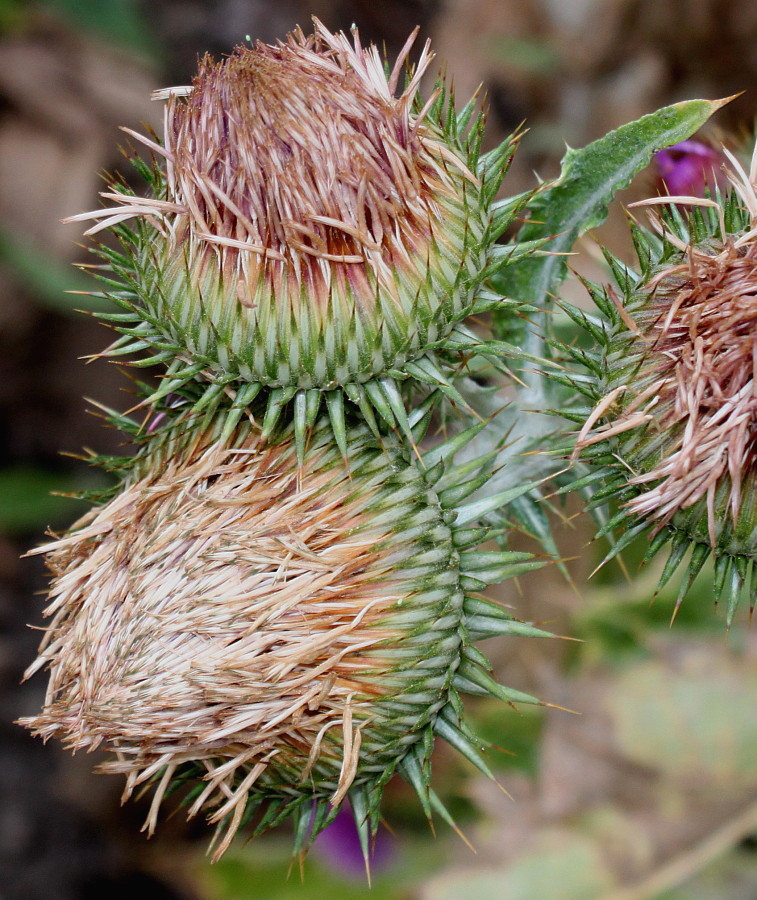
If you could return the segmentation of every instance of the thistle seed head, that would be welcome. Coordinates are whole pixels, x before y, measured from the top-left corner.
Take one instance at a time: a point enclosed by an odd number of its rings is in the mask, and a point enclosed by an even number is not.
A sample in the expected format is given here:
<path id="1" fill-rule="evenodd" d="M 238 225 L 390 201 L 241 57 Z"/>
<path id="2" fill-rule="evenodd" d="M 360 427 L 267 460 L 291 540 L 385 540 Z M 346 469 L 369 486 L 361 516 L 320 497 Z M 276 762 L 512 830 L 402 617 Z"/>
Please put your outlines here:
<path id="1" fill-rule="evenodd" d="M 611 421 L 593 431 L 585 425 L 576 444 L 578 451 L 607 437 L 642 430 L 644 439 L 631 438 L 633 465 L 640 470 L 629 482 L 645 488 L 627 503 L 630 509 L 666 525 L 679 512 L 706 501 L 707 537 L 714 548 L 725 512 L 737 528 L 743 497 L 743 485 L 755 474 L 757 439 L 757 246 L 753 229 L 757 223 L 755 183 L 739 168 L 740 177 L 732 172 L 730 179 L 735 193 L 752 211 L 748 227 L 735 234 L 727 232 L 723 213 L 714 200 L 689 197 L 660 198 L 654 202 L 686 203 L 715 211 L 718 230 L 699 243 L 693 234 L 687 242 L 668 232 L 659 217 L 652 217 L 655 227 L 677 251 L 637 286 L 631 304 L 624 304 L 612 293 L 624 321 L 617 343 L 626 358 L 620 367 L 620 354 L 615 353 L 615 368 L 635 375 L 623 386 L 614 372 L 608 385 L 618 398 Z"/>
<path id="2" fill-rule="evenodd" d="M 729 591 L 729 619 L 747 576 L 747 562 L 756 557 L 757 509 L 755 483 L 757 472 L 757 153 L 748 175 L 729 151 L 724 151 L 730 162 L 729 195 L 703 198 L 677 196 L 656 198 L 636 204 L 673 206 L 668 214 L 651 216 L 653 232 L 636 229 L 635 235 L 642 271 L 634 275 L 613 262 L 622 295 L 611 289 L 593 294 L 607 321 L 591 331 L 604 345 L 589 361 L 596 377 L 593 390 L 597 403 L 578 434 L 574 452 L 616 470 L 613 491 L 622 503 L 616 522 L 632 536 L 649 524 L 658 548 L 667 537 L 675 543 L 667 579 L 691 543 L 697 572 L 710 552 L 716 560 L 716 597 Z M 693 579 L 684 580 L 684 594 Z"/>
<path id="3" fill-rule="evenodd" d="M 296 31 L 276 45 L 241 46 L 220 63 L 206 56 L 191 87 L 159 92 L 166 101 L 164 145 L 135 135 L 165 160 L 156 176 L 155 197 L 143 198 L 117 192 L 105 195 L 122 205 L 82 216 L 102 219 L 89 233 L 134 217 L 132 283 L 149 318 L 184 353 L 207 364 L 211 372 L 275 387 L 324 390 L 367 381 L 425 353 L 428 346 L 445 337 L 472 307 L 487 260 L 489 211 L 452 118 L 443 122 L 430 115 L 436 96 L 422 108 L 416 99 L 419 83 L 432 58 L 427 44 L 403 90 L 397 87 L 413 36 L 388 76 L 377 49 L 328 31 L 317 20 L 313 36 Z"/>
<path id="4" fill-rule="evenodd" d="M 107 748 L 114 758 L 102 768 L 127 775 L 127 794 L 150 779 L 158 781 L 147 827 L 152 832 L 163 795 L 171 783 L 188 778 L 200 783 L 192 798 L 190 816 L 202 809 L 226 830 L 215 855 L 223 853 L 242 821 L 262 801 L 285 800 L 297 795 L 337 805 L 353 785 L 384 780 L 445 702 L 459 656 L 463 598 L 451 535 L 438 500 L 418 468 L 390 448 L 380 448 L 360 430 L 350 434 L 353 464 L 349 473 L 323 430 L 300 467 L 291 438 L 261 448 L 257 433 L 248 429 L 231 449 L 198 436 L 180 458 L 173 454 L 151 473 L 134 479 L 112 502 L 86 516 L 70 534 L 45 548 L 54 578 L 48 615 L 53 616 L 39 659 L 29 672 L 48 666 L 51 680 L 43 712 L 23 723 L 45 738 L 57 736 L 73 749 Z"/>
<path id="5" fill-rule="evenodd" d="M 757 247 L 753 242 L 737 247 L 730 241 L 716 252 L 690 252 L 686 260 L 662 270 L 645 285 L 651 296 L 648 308 L 636 319 L 649 346 L 646 350 L 648 365 L 641 376 L 648 385 L 636 395 L 616 421 L 617 428 L 641 411 L 650 417 L 648 428 L 671 438 L 664 441 L 658 459 L 648 471 L 634 477 L 630 483 L 651 486 L 629 502 L 629 508 L 667 524 L 677 512 L 706 499 L 708 537 L 713 546 L 717 545 L 718 519 L 726 510 L 716 510 L 717 489 L 728 479 L 727 509 L 735 527 L 742 507 L 742 486 L 754 480 L 757 438 Z"/>

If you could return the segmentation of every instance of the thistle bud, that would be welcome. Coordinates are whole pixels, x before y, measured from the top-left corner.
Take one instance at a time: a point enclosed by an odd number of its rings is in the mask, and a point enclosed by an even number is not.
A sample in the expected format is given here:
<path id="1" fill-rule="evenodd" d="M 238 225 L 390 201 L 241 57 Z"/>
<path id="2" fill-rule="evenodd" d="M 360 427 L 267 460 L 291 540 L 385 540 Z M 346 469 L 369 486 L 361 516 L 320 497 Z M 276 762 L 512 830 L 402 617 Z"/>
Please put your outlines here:
<path id="1" fill-rule="evenodd" d="M 429 814 L 428 758 L 435 733 L 448 739 L 488 773 L 459 718 L 458 688 L 530 701 L 495 684 L 467 641 L 496 633 L 535 633 L 480 597 L 465 596 L 492 581 L 534 566 L 524 554 L 474 552 L 484 533 L 470 525 L 498 502 L 466 504 L 464 498 L 481 484 L 467 465 L 442 473 L 441 457 L 453 455 L 461 440 L 434 451 L 426 471 L 391 442 L 377 443 L 365 427 L 350 431 L 351 466 L 349 472 L 322 422 L 300 464 L 291 429 L 275 442 L 262 444 L 259 430 L 245 426 L 229 445 L 208 432 L 188 436 L 179 429 L 137 462 L 128 483 L 112 501 L 87 515 L 72 532 L 44 548 L 54 577 L 48 614 L 53 618 L 33 671 L 48 666 L 50 683 L 43 712 L 23 723 L 45 738 L 56 736 L 72 749 L 107 749 L 113 758 L 102 769 L 127 775 L 126 794 L 151 781 L 156 789 L 146 828 L 152 832 L 164 794 L 189 782 L 189 815 L 204 810 L 222 832 L 214 855 L 222 855 L 238 828 L 261 812 L 260 829 L 290 813 L 297 819 L 299 847 L 325 826 L 348 794 L 363 840 L 376 823 L 382 786 L 396 769 L 412 782 Z"/>
<path id="2" fill-rule="evenodd" d="M 489 160 L 479 157 L 480 122 L 467 132 L 472 106 L 458 119 L 442 85 L 424 106 L 417 101 L 418 85 L 432 58 L 427 44 L 401 92 L 398 87 L 412 36 L 389 75 L 376 49 L 328 31 L 317 20 L 314 36 L 295 31 L 278 45 L 241 46 L 220 63 L 206 56 L 192 85 L 158 93 L 166 102 L 163 145 L 134 134 L 164 161 L 153 174 L 154 195 L 143 198 L 119 191 L 104 194 L 121 205 L 74 217 L 101 219 L 88 233 L 112 226 L 127 243 L 127 256 L 109 254 L 110 263 L 129 289 L 115 298 L 135 315 L 127 334 L 175 365 L 168 374 L 177 382 L 200 373 L 216 384 L 240 381 L 277 391 L 272 408 L 279 409 L 298 392 L 318 392 L 308 400 L 320 404 L 320 393 L 347 388 L 350 400 L 373 402 L 378 380 L 414 377 L 435 384 L 446 381 L 435 360 L 457 323 L 482 303 L 502 306 L 501 299 L 480 297 L 494 242 L 507 223 L 492 218 L 492 200 L 511 156 L 510 143 Z M 124 231 L 123 221 L 135 218 L 134 231 Z M 449 345 L 459 356 L 462 334 Z"/>
<path id="3" fill-rule="evenodd" d="M 674 548 L 662 578 L 665 583 L 691 546 L 692 551 L 678 598 L 678 605 L 710 553 L 715 559 L 715 597 L 727 599 L 729 623 L 743 588 L 753 606 L 756 587 L 749 564 L 757 553 L 756 461 L 757 431 L 757 164 L 748 176 L 736 159 L 725 151 L 732 165 L 728 198 L 662 197 L 640 203 L 671 207 L 663 216 L 652 215 L 653 231 L 634 230 L 641 273 L 632 273 L 610 258 L 621 290 L 593 291 L 603 318 L 594 321 L 575 310 L 568 310 L 599 342 L 599 352 L 582 358 L 593 372 L 588 391 L 596 404 L 590 414 L 582 417 L 575 452 L 609 469 L 610 489 L 602 492 L 603 502 L 613 493 L 622 506 L 610 527 L 623 529 L 618 548 L 648 529 L 652 534 L 649 558 L 670 540 Z M 685 218 L 677 207 L 690 210 Z"/>

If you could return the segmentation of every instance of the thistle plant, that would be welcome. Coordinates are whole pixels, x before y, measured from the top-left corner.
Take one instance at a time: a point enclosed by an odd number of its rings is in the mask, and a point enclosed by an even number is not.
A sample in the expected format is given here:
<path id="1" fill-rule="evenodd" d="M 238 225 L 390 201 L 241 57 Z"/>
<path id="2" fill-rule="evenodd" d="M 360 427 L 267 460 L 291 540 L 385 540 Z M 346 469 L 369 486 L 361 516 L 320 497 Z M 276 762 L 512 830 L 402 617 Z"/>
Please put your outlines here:
<path id="1" fill-rule="evenodd" d="M 217 827 L 213 857 L 221 856 L 241 827 L 256 834 L 292 817 L 295 853 L 303 852 L 348 798 L 367 858 L 386 782 L 397 773 L 412 785 L 426 814 L 452 819 L 431 786 L 430 755 L 439 736 L 488 776 L 494 777 L 465 718 L 460 693 L 490 695 L 511 703 L 540 701 L 497 683 L 475 641 L 497 635 L 544 638 L 545 632 L 512 616 L 482 594 L 487 586 L 537 567 L 543 561 L 507 547 L 512 525 L 525 528 L 557 555 L 539 493 L 563 463 L 554 461 L 568 415 L 581 422 L 575 453 L 597 457 L 599 444 L 628 433 L 655 391 L 664 396 L 665 434 L 678 432 L 675 380 L 660 363 L 645 368 L 644 399 L 633 401 L 606 375 L 607 359 L 642 368 L 659 315 L 621 333 L 635 315 L 619 302 L 615 332 L 581 313 L 571 313 L 609 353 L 576 357 L 595 366 L 587 375 L 552 358 L 544 327 L 574 240 L 603 219 L 608 202 L 656 150 L 689 137 L 719 105 L 697 100 L 658 111 L 565 158 L 562 177 L 525 195 L 495 199 L 519 138 L 481 154 L 483 120 L 473 100 L 458 113 L 443 81 L 422 102 L 418 85 L 432 58 L 427 45 L 411 68 L 412 36 L 392 68 L 354 35 L 332 34 L 316 21 L 312 36 L 297 31 L 275 46 L 239 47 L 221 63 L 205 57 L 193 85 L 157 93 L 165 105 L 164 137 L 130 134 L 153 154 L 151 163 L 132 158 L 151 188 L 145 197 L 115 183 L 103 196 L 110 206 L 71 218 L 96 221 L 87 234 L 112 230 L 123 247 L 98 246 L 103 294 L 122 309 L 102 316 L 121 334 L 103 355 L 163 368 L 159 386 L 138 384 L 142 420 L 109 410 L 109 418 L 135 441 L 133 457 L 93 460 L 116 474 L 117 485 L 67 533 L 41 548 L 53 573 L 46 636 L 29 674 L 45 668 L 51 680 L 42 712 L 22 724 L 73 749 L 108 751 L 104 769 L 126 775 L 126 795 L 151 784 L 150 834 L 168 794 Z M 629 292 L 678 297 L 693 257 L 681 233 L 648 240 L 659 251 Z M 622 513 L 674 529 L 687 504 L 669 505 L 673 471 L 661 477 L 662 443 L 657 440 L 650 472 L 657 485 L 644 497 L 646 475 L 634 479 L 634 504 Z M 697 264 L 714 271 L 732 257 L 747 266 L 751 219 L 742 238 L 703 234 Z M 725 506 L 735 540 L 746 542 L 747 489 L 724 505 L 703 476 L 711 530 L 720 539 Z M 607 482 L 592 503 L 624 490 L 608 467 L 572 477 L 577 491 Z M 678 341 L 697 316 L 694 299 L 671 302 L 690 317 L 653 335 L 651 344 Z M 750 466 L 744 442 L 717 465 L 722 479 Z M 560 382 L 591 396 L 594 410 L 566 409 Z M 615 399 L 625 404 L 621 428 L 600 423 Z M 527 205 L 531 218 L 507 243 L 497 243 Z M 734 202 L 696 227 L 739 219 Z M 552 405 L 565 413 L 561 424 L 532 410 Z M 466 319 L 491 312 L 492 330 Z M 496 390 L 515 368 L 507 401 Z M 726 323 L 741 317 L 736 290 Z"/>
<path id="2" fill-rule="evenodd" d="M 651 213 L 651 229 L 633 228 L 640 271 L 631 271 L 607 254 L 619 288 L 590 289 L 602 316 L 597 320 L 575 310 L 569 312 L 597 339 L 598 353 L 574 353 L 591 375 L 581 389 L 596 404 L 588 416 L 574 415 L 582 424 L 573 452 L 601 467 L 601 502 L 613 497 L 620 507 L 604 530 L 618 529 L 622 533 L 613 554 L 642 532 L 651 532 L 648 560 L 670 543 L 671 551 L 660 581 L 664 584 L 687 557 L 676 610 L 710 554 L 715 560 L 715 601 L 725 601 L 729 625 L 744 593 L 753 607 L 757 588 L 753 580 L 755 439 L 757 435 L 757 390 L 755 386 L 757 262 L 754 231 L 757 224 L 757 153 L 748 174 L 728 150 L 728 187 L 714 197 L 672 196 L 641 201 L 637 206 L 662 205 L 662 214 Z"/>

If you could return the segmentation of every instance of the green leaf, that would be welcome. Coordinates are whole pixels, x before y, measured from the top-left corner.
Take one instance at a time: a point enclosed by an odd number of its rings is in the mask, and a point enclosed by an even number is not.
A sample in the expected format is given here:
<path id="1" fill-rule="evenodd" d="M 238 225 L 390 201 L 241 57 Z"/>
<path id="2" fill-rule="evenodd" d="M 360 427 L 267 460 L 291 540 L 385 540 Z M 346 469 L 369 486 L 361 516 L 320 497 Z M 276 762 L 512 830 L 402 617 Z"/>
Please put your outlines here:
<path id="1" fill-rule="evenodd" d="M 40 304 L 61 313 L 71 314 L 78 310 L 109 312 L 114 308 L 112 303 L 96 291 L 90 278 L 83 275 L 72 266 L 61 263 L 49 254 L 31 244 L 28 239 L 21 239 L 8 229 L 0 228 L 0 263 L 7 267 L 16 281 L 35 295 Z"/>
<path id="2" fill-rule="evenodd" d="M 149 20 L 141 8 L 142 4 L 137 3 L 132 0 L 44 0 L 44 5 L 74 25 L 90 31 L 94 34 L 125 47 L 141 56 L 151 59 L 160 59 L 161 49 L 149 26 Z"/>
<path id="3" fill-rule="evenodd" d="M 82 509 L 81 503 L 68 497 L 52 495 L 52 491 L 72 491 L 83 488 L 81 484 L 74 483 L 70 476 L 60 475 L 50 471 L 29 466 L 15 466 L 0 469 L 0 533 L 15 536 L 29 535 L 47 527 L 59 527 L 71 521 Z"/>
<path id="4" fill-rule="evenodd" d="M 689 137 L 729 100 L 691 100 L 668 106 L 621 127 L 580 150 L 568 149 L 562 163 L 562 170 L 558 179 L 537 192 L 529 206 L 530 218 L 518 235 L 518 243 L 552 237 L 546 248 L 554 255 L 529 257 L 503 269 L 493 278 L 496 288 L 507 296 L 526 301 L 546 310 L 568 269 L 563 255 L 571 250 L 576 240 L 585 232 L 600 225 L 606 218 L 609 204 L 618 190 L 626 187 L 636 173 L 647 165 L 655 152 Z M 542 355 L 545 320 L 527 337 L 523 349 L 534 355 Z M 506 337 L 510 321 L 495 317 L 495 334 Z"/>

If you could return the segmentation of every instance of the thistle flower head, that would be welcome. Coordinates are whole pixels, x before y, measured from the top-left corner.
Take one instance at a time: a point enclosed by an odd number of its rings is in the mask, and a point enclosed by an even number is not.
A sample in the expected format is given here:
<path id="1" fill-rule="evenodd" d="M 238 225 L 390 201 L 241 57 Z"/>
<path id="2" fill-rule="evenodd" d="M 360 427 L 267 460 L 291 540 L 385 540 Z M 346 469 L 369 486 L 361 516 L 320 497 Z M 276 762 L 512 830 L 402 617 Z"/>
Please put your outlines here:
<path id="1" fill-rule="evenodd" d="M 635 534 L 651 525 L 659 546 L 666 536 L 674 539 L 678 563 L 689 544 L 695 545 L 696 572 L 710 552 L 721 569 L 720 587 L 724 592 L 746 578 L 746 561 L 755 558 L 757 434 L 757 155 L 748 175 L 734 156 L 725 151 L 731 164 L 729 197 L 702 198 L 679 196 L 655 198 L 641 203 L 691 209 L 687 219 L 675 208 L 663 217 L 652 214 L 653 233 L 635 231 L 642 273 L 630 274 L 613 261 L 623 296 L 609 288 L 604 297 L 593 293 L 608 321 L 592 331 L 604 345 L 593 361 L 595 406 L 579 432 L 574 452 L 606 462 L 610 451 L 625 471 L 615 482 L 624 507 L 616 522 Z M 729 608 L 729 617 L 738 599 L 738 589 Z"/>
<path id="2" fill-rule="evenodd" d="M 206 56 L 186 99 L 169 91 L 166 118 L 167 194 L 181 210 L 173 224 L 166 252 L 181 256 L 184 248 L 191 257 L 189 275 L 194 285 L 202 285 L 208 266 L 234 291 L 219 298 L 220 303 L 256 308 L 272 295 L 281 319 L 299 318 L 300 306 L 307 302 L 315 330 L 324 330 L 324 319 L 335 314 L 367 320 L 383 317 L 382 302 L 395 305 L 395 316 L 404 318 L 399 286 L 405 278 L 420 286 L 426 277 L 436 278 L 444 262 L 436 259 L 431 244 L 443 234 L 443 207 L 463 191 L 462 181 L 476 182 L 460 158 L 440 144 L 412 109 L 419 81 L 431 58 L 426 45 L 413 78 L 398 98 L 394 96 L 400 72 L 397 64 L 388 80 L 375 46 L 365 50 L 318 25 L 317 34 L 307 38 L 299 31 L 277 46 L 239 47 L 220 64 Z M 342 310 L 328 309 L 333 300 L 341 301 Z"/>
<path id="3" fill-rule="evenodd" d="M 189 815 L 204 809 L 224 833 L 215 851 L 222 855 L 238 828 L 259 810 L 284 809 L 308 822 L 315 805 L 319 831 L 348 794 L 361 817 L 370 793 L 374 817 L 383 784 L 397 768 L 406 764 L 428 808 L 427 758 L 435 730 L 464 743 L 453 709 L 455 676 L 465 665 L 465 590 L 482 586 L 524 555 L 466 553 L 471 541 L 464 526 L 453 528 L 448 505 L 466 494 L 459 484 L 444 491 L 396 447 L 378 445 L 364 428 L 350 432 L 352 466 L 348 473 L 325 428 L 320 429 L 300 466 L 291 432 L 277 443 L 261 445 L 259 430 L 244 428 L 230 447 L 205 434 L 193 436 L 182 452 L 153 450 L 136 468 L 130 483 L 109 504 L 89 514 L 71 533 L 45 548 L 54 577 L 48 614 L 54 618 L 33 670 L 50 667 L 50 684 L 43 712 L 23 723 L 45 738 L 57 736 L 74 749 L 108 749 L 114 757 L 103 769 L 127 775 L 127 795 L 149 780 L 157 784 L 146 828 L 153 830 L 164 793 L 189 780 Z M 518 627 L 482 600 L 477 602 L 478 627 Z M 483 677 L 479 691 L 495 683 L 471 659 L 469 677 Z"/>
<path id="4" fill-rule="evenodd" d="M 706 498 L 709 543 L 717 545 L 718 517 L 715 510 L 717 490 L 726 475 L 729 482 L 728 510 L 735 527 L 741 510 L 743 484 L 754 475 L 757 426 L 757 247 L 752 241 L 738 248 L 731 240 L 716 252 L 692 251 L 683 262 L 664 268 L 645 285 L 651 293 L 650 303 L 636 321 L 649 343 L 644 390 L 639 390 L 614 424 L 619 429 L 640 413 L 648 417 L 655 430 L 673 437 L 650 470 L 633 478 L 631 483 L 652 486 L 629 503 L 630 509 L 668 523 L 676 513 Z"/>
<path id="5" fill-rule="evenodd" d="M 492 201 L 513 151 L 510 141 L 489 160 L 478 155 L 481 121 L 470 127 L 472 105 L 458 117 L 442 84 L 424 106 L 417 98 L 419 83 L 432 58 L 427 43 L 403 88 L 399 86 L 412 35 L 389 75 L 376 48 L 328 31 L 318 21 L 309 37 L 298 30 L 276 45 L 241 46 L 220 63 L 206 56 L 192 85 L 157 93 L 166 102 L 163 144 L 130 132 L 163 160 L 153 173 L 154 195 L 146 198 L 119 191 L 104 194 L 119 205 L 71 218 L 100 220 L 88 233 L 112 226 L 127 244 L 128 256 L 109 254 L 110 263 L 129 289 L 115 299 L 134 314 L 140 347 L 153 346 L 162 360 L 181 358 L 183 367 L 218 384 L 234 379 L 284 392 L 287 403 L 296 391 L 347 389 L 350 400 L 364 399 L 363 386 L 381 378 L 445 381 L 435 362 L 456 325 L 481 304 L 502 305 L 502 298 L 481 296 L 495 241 L 512 214 L 496 217 Z M 449 345 L 458 356 L 465 339 L 457 334 Z M 135 219 L 133 230 L 125 230 L 126 219 Z"/>

